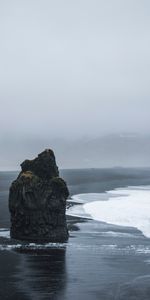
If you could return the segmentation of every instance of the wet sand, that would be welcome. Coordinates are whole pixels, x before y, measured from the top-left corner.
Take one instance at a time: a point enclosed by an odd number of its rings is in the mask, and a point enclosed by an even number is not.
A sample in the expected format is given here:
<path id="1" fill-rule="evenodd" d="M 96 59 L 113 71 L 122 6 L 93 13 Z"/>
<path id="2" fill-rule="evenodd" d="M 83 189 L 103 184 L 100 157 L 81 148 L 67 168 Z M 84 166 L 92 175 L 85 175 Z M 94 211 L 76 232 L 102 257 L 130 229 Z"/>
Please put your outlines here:
<path id="1" fill-rule="evenodd" d="M 106 300 L 131 300 L 135 299 L 146 300 L 150 299 L 150 239 L 143 236 L 141 232 L 133 228 L 109 225 L 105 223 L 80 218 L 68 217 L 68 224 L 70 231 L 70 237 L 68 243 L 37 247 L 34 245 L 20 247 L 16 249 L 10 247 L 15 244 L 8 238 L 1 237 L 0 240 L 1 249 L 0 254 L 0 299 L 17 300 L 61 300 L 80 299 L 95 300 L 99 299 Z M 120 170 L 121 174 L 114 170 L 100 171 L 98 177 L 98 170 L 90 170 L 72 171 L 64 171 L 63 176 L 69 183 L 71 194 L 77 194 L 87 192 L 101 192 L 122 186 L 133 185 L 149 184 L 150 180 L 150 170 Z M 11 181 L 16 175 L 13 173 L 0 173 L 0 212 L 1 216 L 0 221 L 0 228 L 9 228 L 9 216 L 7 206 L 8 187 Z"/>

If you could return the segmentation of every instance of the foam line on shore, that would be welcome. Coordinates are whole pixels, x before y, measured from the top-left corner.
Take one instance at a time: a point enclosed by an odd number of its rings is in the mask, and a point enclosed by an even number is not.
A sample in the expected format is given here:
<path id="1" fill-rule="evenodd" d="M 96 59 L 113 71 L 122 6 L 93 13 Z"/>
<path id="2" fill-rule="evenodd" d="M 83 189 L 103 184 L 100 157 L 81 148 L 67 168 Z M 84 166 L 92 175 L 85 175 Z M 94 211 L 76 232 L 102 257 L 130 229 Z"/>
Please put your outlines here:
<path id="1" fill-rule="evenodd" d="M 141 231 L 146 237 L 150 238 L 150 186 L 145 187 L 130 187 L 123 189 L 118 189 L 108 192 L 109 197 L 108 201 L 96 201 L 87 203 L 83 205 L 85 212 L 90 215 L 95 220 L 105 222 L 109 224 L 117 225 L 121 226 L 134 227 Z M 111 197 L 111 195 L 118 195 L 118 197 Z"/>

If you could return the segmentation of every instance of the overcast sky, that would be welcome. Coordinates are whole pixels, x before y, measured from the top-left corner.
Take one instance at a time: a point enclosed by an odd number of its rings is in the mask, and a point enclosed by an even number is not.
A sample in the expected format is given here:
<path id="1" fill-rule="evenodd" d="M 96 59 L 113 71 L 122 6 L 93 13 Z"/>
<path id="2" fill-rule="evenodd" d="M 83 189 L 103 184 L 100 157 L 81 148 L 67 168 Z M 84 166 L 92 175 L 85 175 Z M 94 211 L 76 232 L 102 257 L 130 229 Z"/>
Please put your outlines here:
<path id="1" fill-rule="evenodd" d="M 92 136 L 115 132 L 134 132 L 149 133 L 150 120 L 150 0 L 144 0 L 49 0 L 5 0 L 0 0 L 0 104 L 0 132 L 1 138 L 22 136 L 53 137 L 73 137 Z"/>

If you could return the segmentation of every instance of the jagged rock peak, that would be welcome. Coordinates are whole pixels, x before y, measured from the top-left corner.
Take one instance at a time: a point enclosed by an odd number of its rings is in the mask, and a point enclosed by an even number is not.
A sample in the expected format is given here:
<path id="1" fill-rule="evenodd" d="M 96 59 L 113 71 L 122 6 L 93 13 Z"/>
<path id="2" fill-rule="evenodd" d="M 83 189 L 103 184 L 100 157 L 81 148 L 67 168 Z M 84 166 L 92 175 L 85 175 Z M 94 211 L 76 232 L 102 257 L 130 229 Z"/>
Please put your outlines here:
<path id="1" fill-rule="evenodd" d="M 21 164 L 22 172 L 30 171 L 36 175 L 37 176 L 43 179 L 52 179 L 50 178 L 55 177 L 59 176 L 58 166 L 57 168 L 54 152 L 50 149 L 46 149 L 46 150 L 39 154 L 35 159 L 31 160 L 26 160 Z"/>

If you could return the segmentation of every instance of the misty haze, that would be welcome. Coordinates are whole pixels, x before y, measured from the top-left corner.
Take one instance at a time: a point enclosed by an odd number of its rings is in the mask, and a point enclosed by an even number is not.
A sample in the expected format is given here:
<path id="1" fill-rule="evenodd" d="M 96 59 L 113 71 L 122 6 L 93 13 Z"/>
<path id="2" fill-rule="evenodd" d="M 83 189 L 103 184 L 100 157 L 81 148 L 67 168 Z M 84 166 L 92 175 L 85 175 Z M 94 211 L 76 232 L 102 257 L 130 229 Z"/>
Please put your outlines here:
<path id="1" fill-rule="evenodd" d="M 24 0 L 0 0 L 0 168 L 0 300 L 134 300 L 150 300 L 150 82 L 150 1 L 146 0 Z"/>
<path id="2" fill-rule="evenodd" d="M 150 58 L 149 54 L 150 42 L 149 28 L 150 24 L 149 13 L 150 5 L 149 1 L 88 1 L 43 1 L 19 1 L 0 2 L 0 34 L 1 38 L 0 61 L 1 68 L 0 89 L 1 108 L 0 113 L 0 163 L 2 169 L 18 169 L 18 160 L 23 159 L 26 152 L 30 157 L 43 148 L 55 147 L 60 159 L 60 165 L 64 168 L 85 167 L 125 165 L 132 166 L 150 166 L 148 155 L 149 147 L 149 138 L 139 138 L 128 141 L 116 141 L 116 136 L 107 142 L 101 141 L 101 136 L 112 134 L 132 133 L 149 135 L 150 103 L 149 99 L 150 95 L 149 83 L 150 73 Z M 91 141 L 90 149 L 82 150 L 87 140 L 83 137 L 87 137 Z M 134 149 L 140 147 L 132 161 Z M 85 150 L 85 159 L 81 152 Z M 121 148 L 124 143 L 126 150 Z M 60 153 L 65 152 L 62 158 Z M 75 156 L 72 149 L 76 150 Z M 57 142 L 52 141 L 57 138 Z M 118 156 L 120 150 L 122 154 Z"/>
<path id="3" fill-rule="evenodd" d="M 85 168 L 126 167 L 150 167 L 150 135 L 143 135 L 132 133 L 113 134 L 96 137 L 68 138 L 36 138 L 34 137 L 30 138 L 20 137 L 18 140 L 15 136 L 8 139 L 2 139 L 0 150 L 2 154 L 0 158 L 1 170 L 18 170 L 20 166 L 19 162 L 23 161 L 27 157 L 31 160 L 36 154 L 44 149 L 51 147 L 55 151 L 58 164 L 61 169 Z"/>

